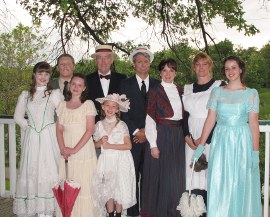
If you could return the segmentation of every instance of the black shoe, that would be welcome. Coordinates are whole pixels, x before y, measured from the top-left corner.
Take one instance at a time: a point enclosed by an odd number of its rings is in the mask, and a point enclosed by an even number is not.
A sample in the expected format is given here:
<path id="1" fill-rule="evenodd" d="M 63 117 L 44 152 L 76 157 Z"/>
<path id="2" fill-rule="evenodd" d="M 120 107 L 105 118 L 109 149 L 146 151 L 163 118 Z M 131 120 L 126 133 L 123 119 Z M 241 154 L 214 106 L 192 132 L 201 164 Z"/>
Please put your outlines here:
<path id="1" fill-rule="evenodd" d="M 114 212 L 112 212 L 108 214 L 110 215 L 107 217 L 114 217 Z"/>
<path id="2" fill-rule="evenodd" d="M 116 216 L 114 217 L 121 217 L 121 213 L 116 213 Z"/>

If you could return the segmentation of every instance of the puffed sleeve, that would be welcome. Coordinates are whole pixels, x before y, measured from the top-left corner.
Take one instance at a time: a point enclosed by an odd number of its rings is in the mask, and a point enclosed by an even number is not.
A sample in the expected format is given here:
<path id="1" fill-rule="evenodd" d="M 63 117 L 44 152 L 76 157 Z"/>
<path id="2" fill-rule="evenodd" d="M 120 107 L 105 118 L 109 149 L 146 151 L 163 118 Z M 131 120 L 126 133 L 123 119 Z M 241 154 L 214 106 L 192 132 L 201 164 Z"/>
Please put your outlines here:
<path id="1" fill-rule="evenodd" d="M 26 111 L 27 100 L 29 93 L 28 95 L 28 91 L 23 91 L 20 95 L 18 99 L 17 104 L 15 109 L 14 118 L 15 122 L 24 130 L 27 127 L 28 123 L 26 119 L 24 118 Z"/>
<path id="2" fill-rule="evenodd" d="M 214 87 L 212 91 L 211 92 L 210 97 L 207 104 L 207 109 L 210 109 L 216 111 L 217 103 L 218 96 L 218 92 L 220 89 L 220 87 Z"/>
<path id="3" fill-rule="evenodd" d="M 58 117 L 62 114 L 64 108 L 65 102 L 66 101 L 61 101 L 57 107 L 56 108 L 56 113 Z"/>
<path id="4" fill-rule="evenodd" d="M 61 101 L 62 102 L 64 100 L 64 96 L 63 95 L 60 91 L 60 89 L 56 89 L 54 90 L 53 90 L 51 94 L 51 98 L 52 102 L 55 107 L 56 108 L 57 108 Z"/>
<path id="5" fill-rule="evenodd" d="M 87 100 L 86 102 L 85 100 L 85 105 L 84 109 L 86 110 L 84 110 L 86 115 L 91 116 L 96 116 L 97 114 L 97 112 L 94 104 L 93 101 L 89 100 Z"/>
<path id="6" fill-rule="evenodd" d="M 93 136 L 94 141 L 96 141 L 100 140 L 102 136 L 101 133 L 100 127 L 101 121 L 99 121 L 95 124 L 95 128 Z"/>
<path id="7" fill-rule="evenodd" d="M 123 121 L 121 121 L 121 130 L 122 130 L 125 137 L 127 136 L 130 137 L 129 131 L 127 126 L 125 122 Z"/>
<path id="8" fill-rule="evenodd" d="M 250 112 L 259 113 L 259 97 L 258 93 L 256 89 L 251 89 L 249 90 L 248 103 L 248 107 L 247 111 Z"/>

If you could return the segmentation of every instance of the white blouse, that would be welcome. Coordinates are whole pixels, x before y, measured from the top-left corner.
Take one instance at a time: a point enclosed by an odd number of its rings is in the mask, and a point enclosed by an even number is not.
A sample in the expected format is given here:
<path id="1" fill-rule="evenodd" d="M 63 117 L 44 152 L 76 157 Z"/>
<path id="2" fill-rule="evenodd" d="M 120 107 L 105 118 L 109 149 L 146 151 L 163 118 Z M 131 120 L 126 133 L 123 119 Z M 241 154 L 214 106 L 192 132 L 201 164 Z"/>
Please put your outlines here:
<path id="1" fill-rule="evenodd" d="M 164 88 L 165 91 L 168 97 L 172 107 L 174 115 L 170 118 L 166 118 L 169 120 L 180 120 L 183 118 L 182 109 L 182 105 L 176 85 L 172 83 L 167 83 L 163 81 L 162 80 L 161 84 Z M 147 140 L 149 141 L 151 149 L 152 148 L 157 146 L 156 142 L 157 138 L 156 122 L 148 115 L 147 114 L 146 119 L 145 132 Z"/>

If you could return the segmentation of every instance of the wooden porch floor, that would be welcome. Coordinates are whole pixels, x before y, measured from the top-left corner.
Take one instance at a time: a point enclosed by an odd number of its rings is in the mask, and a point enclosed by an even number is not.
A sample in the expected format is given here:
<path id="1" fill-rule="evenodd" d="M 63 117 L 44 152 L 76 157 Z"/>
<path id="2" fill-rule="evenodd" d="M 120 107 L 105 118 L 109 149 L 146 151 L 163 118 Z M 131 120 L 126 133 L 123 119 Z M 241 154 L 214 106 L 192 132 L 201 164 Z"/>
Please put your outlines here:
<path id="1" fill-rule="evenodd" d="M 12 209 L 13 203 L 13 199 L 8 198 L 4 198 L 0 197 L 0 216 L 3 217 L 17 217 L 15 216 L 17 215 L 13 214 Z M 269 217 L 270 217 L 270 213 L 269 212 Z M 269 208 L 270 210 L 270 207 Z"/>
<path id="2" fill-rule="evenodd" d="M 12 209 L 13 203 L 13 199 L 8 198 L 4 198 L 0 197 L 0 214 L 1 212 L 0 216 L 3 217 L 14 217 L 17 215 L 13 214 Z"/>

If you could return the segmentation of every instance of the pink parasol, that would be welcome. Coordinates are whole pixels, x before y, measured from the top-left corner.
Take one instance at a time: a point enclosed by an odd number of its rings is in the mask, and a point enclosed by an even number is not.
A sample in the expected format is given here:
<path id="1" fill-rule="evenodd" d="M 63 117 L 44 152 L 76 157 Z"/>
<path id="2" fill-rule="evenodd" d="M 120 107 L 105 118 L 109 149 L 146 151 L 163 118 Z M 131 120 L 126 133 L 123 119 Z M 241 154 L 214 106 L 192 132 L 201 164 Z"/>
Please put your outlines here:
<path id="1" fill-rule="evenodd" d="M 54 185 L 52 189 L 62 213 L 63 217 L 70 217 L 75 202 L 80 190 L 80 184 L 70 179 L 63 179 L 65 180 L 61 180 Z M 66 162 L 66 178 L 67 176 L 67 160 Z"/>

